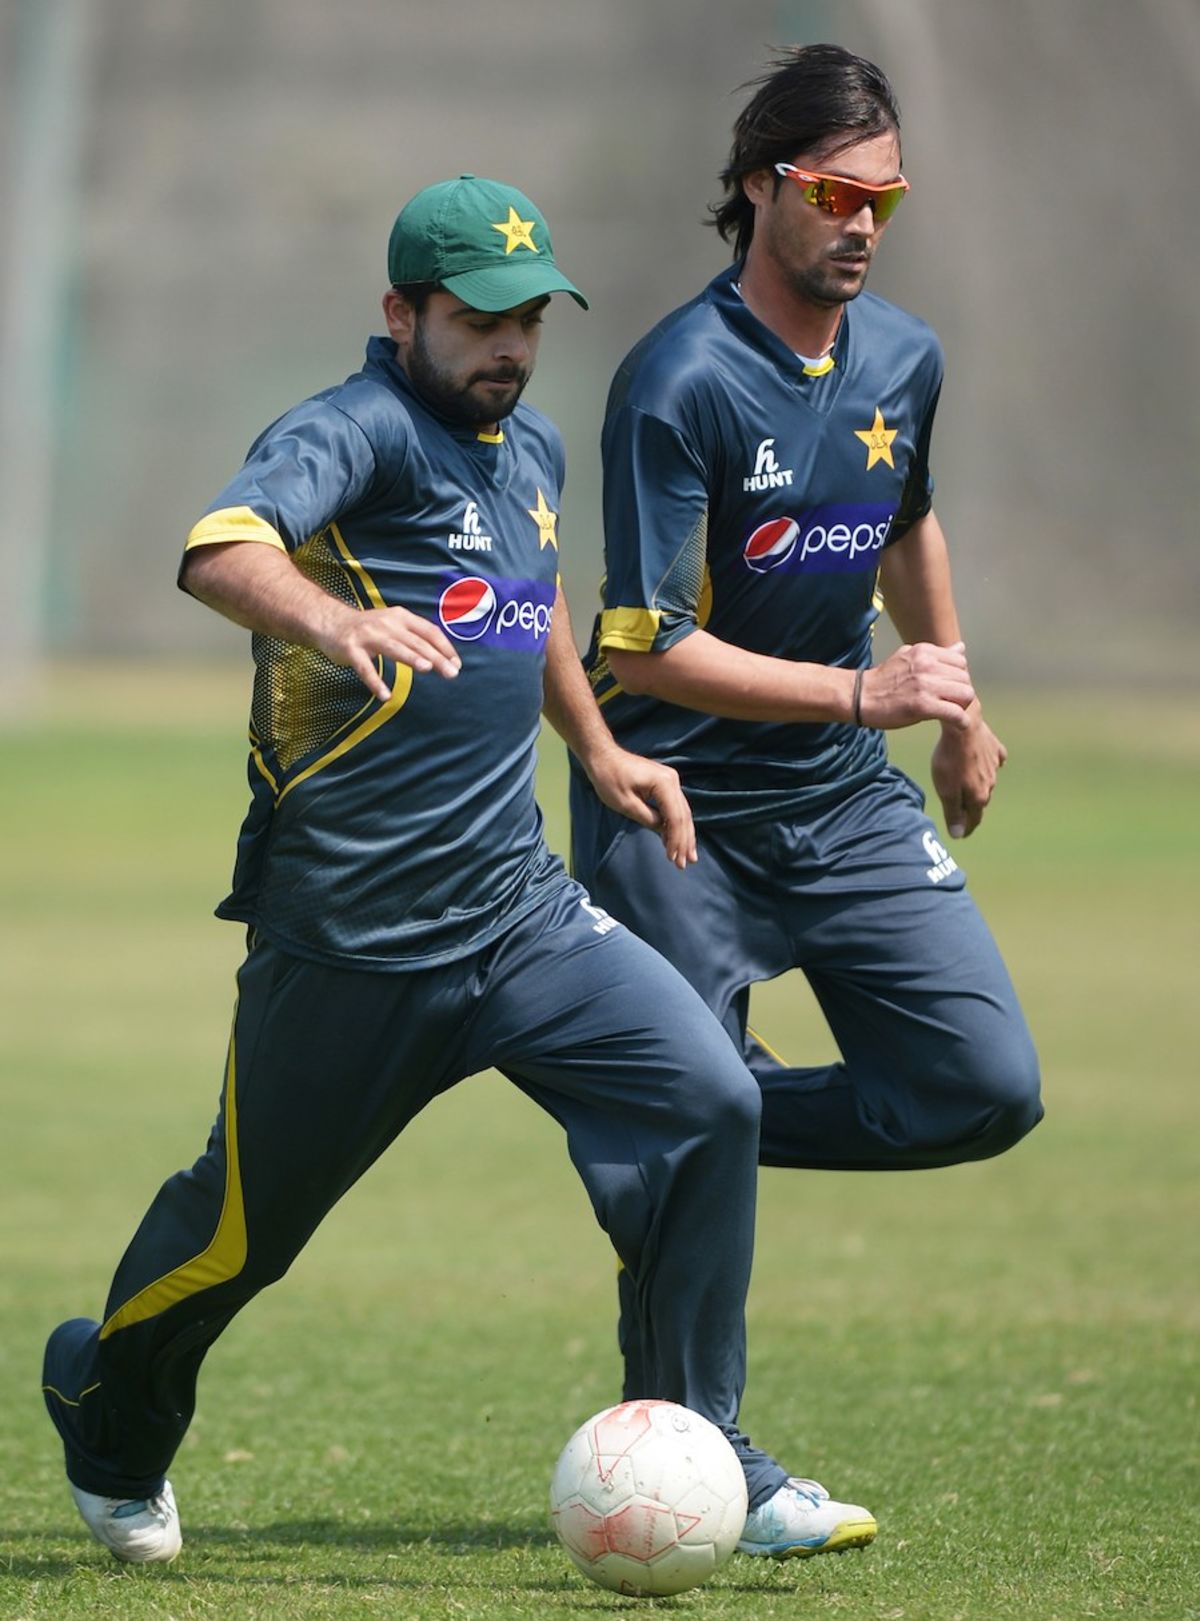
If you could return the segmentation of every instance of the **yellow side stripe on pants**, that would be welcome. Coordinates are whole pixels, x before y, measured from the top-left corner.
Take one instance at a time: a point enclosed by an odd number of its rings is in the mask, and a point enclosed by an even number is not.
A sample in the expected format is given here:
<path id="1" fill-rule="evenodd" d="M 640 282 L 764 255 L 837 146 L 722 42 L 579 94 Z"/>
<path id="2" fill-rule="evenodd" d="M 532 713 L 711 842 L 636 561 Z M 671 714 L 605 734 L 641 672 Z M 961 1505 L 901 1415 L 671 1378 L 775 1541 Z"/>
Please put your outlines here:
<path id="1" fill-rule="evenodd" d="M 235 1277 L 245 1265 L 248 1247 L 237 1143 L 235 1040 L 231 1033 L 224 1096 L 224 1125 L 226 1164 L 226 1179 L 222 1209 L 212 1241 L 203 1252 L 156 1280 L 126 1302 L 104 1324 L 99 1335 L 102 1340 L 121 1329 L 152 1318 L 183 1299 Z"/>
<path id="2" fill-rule="evenodd" d="M 42 1391 L 53 1395 L 66 1406 L 79 1407 L 85 1396 L 100 1388 L 100 1380 L 80 1392 L 77 1399 L 72 1399 L 66 1396 L 54 1386 L 46 1384 L 42 1385 Z"/>
<path id="3" fill-rule="evenodd" d="M 747 1025 L 746 1030 L 747 1036 L 771 1058 L 783 1067 L 789 1067 L 786 1060 L 754 1029 Z"/>

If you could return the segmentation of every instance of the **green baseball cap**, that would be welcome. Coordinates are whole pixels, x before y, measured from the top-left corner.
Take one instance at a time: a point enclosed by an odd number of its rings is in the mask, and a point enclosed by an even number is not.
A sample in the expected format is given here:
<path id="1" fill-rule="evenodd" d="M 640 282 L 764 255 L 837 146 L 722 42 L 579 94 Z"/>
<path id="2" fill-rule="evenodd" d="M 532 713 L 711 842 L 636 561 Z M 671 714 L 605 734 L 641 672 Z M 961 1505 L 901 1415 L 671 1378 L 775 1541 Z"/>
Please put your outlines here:
<path id="1" fill-rule="evenodd" d="M 557 268 L 546 220 L 529 199 L 514 188 L 492 180 L 466 175 L 424 188 L 407 203 L 395 221 L 388 245 L 388 276 L 393 284 L 436 282 L 472 307 L 489 313 L 509 309 L 541 295 L 561 291 L 569 293 L 586 310 L 588 301 Z"/>

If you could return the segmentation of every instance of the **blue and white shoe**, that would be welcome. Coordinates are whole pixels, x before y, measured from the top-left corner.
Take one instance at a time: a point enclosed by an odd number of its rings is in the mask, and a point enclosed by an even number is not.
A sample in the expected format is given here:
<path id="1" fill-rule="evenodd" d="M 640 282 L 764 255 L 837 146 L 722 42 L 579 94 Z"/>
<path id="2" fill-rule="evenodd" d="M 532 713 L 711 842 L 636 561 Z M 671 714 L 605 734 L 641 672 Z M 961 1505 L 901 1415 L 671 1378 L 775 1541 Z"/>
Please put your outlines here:
<path id="1" fill-rule="evenodd" d="M 874 1540 L 877 1533 L 877 1522 L 866 1508 L 833 1501 L 824 1487 L 811 1480 L 789 1477 L 770 1499 L 749 1513 L 737 1550 L 748 1555 L 780 1558 L 803 1557 L 864 1547 Z"/>
<path id="2" fill-rule="evenodd" d="M 179 1554 L 182 1544 L 179 1518 L 170 1482 L 164 1482 L 160 1492 L 147 1499 L 120 1499 L 89 1493 L 68 1482 L 78 1509 L 93 1536 L 117 1558 L 129 1563 L 171 1562 Z"/>

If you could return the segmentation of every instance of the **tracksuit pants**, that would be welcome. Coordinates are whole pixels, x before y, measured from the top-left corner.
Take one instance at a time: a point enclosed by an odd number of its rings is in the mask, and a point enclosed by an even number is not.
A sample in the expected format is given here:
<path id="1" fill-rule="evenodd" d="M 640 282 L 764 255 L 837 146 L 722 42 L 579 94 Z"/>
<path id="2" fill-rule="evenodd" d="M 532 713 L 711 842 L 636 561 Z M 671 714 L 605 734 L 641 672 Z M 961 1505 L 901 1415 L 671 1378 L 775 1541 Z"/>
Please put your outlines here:
<path id="1" fill-rule="evenodd" d="M 496 1066 L 559 1122 L 596 1214 L 621 1260 L 648 1388 L 637 1393 L 679 1401 L 721 1425 L 742 1457 L 752 1501 L 771 1495 L 786 1472 L 736 1429 L 745 1372 L 744 1307 L 752 1256 L 760 1100 L 740 1058 L 693 989 L 641 940 L 590 905 L 579 886 L 564 878 L 545 902 L 483 950 L 439 966 L 392 974 L 336 968 L 297 958 L 258 937 L 243 966 L 218 1115 L 202 1157 L 163 1184 L 117 1268 L 102 1322 L 73 1318 L 50 1335 L 43 1377 L 47 1407 L 63 1438 L 68 1476 L 83 1490 L 138 1499 L 158 1490 L 193 1414 L 197 1376 L 207 1351 L 239 1309 L 285 1272 L 325 1214 L 431 1099 L 468 1075 Z"/>
<path id="2" fill-rule="evenodd" d="M 944 1166 L 1001 1154 L 1042 1118 L 1038 1059 L 1007 970 L 956 862 L 938 838 L 918 785 L 890 765 L 881 776 L 830 808 L 799 820 L 709 825 L 699 828 L 699 862 L 682 873 L 654 856 L 655 836 L 606 810 L 577 772 L 571 784 L 573 871 L 595 898 L 676 966 L 723 1025 L 762 1090 L 761 1164 L 839 1170 L 894 1170 Z M 809 981 L 841 1051 L 840 1062 L 812 1067 L 790 1065 L 747 1028 L 751 986 L 800 967 Z M 637 1391 L 648 1372 L 639 1359 L 640 1334 L 623 1286 L 622 1338 L 627 1358 L 627 1392 Z"/>

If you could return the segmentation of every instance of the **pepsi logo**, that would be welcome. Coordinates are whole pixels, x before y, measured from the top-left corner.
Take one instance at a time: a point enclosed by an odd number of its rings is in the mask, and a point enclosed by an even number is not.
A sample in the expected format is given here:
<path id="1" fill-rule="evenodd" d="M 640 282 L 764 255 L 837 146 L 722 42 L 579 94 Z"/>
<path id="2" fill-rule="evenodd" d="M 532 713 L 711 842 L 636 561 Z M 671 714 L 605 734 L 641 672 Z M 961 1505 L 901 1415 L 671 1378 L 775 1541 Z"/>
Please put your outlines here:
<path id="1" fill-rule="evenodd" d="M 743 564 L 754 573 L 765 574 L 778 569 L 784 575 L 868 572 L 876 567 L 891 530 L 895 510 L 890 503 L 854 503 L 814 507 L 790 517 L 777 517 L 759 525 L 751 532 L 743 547 Z"/>
<path id="2" fill-rule="evenodd" d="M 513 651 L 540 654 L 551 628 L 556 587 L 554 579 L 533 580 L 501 578 L 491 581 L 478 576 L 444 576 L 438 603 L 438 615 L 445 630 L 456 640 Z"/>
<path id="3" fill-rule="evenodd" d="M 770 520 L 756 528 L 745 543 L 744 559 L 748 567 L 757 572 L 765 573 L 781 565 L 791 556 L 799 536 L 799 527 L 794 519 L 783 517 Z"/>
<path id="4" fill-rule="evenodd" d="M 487 581 L 478 577 L 468 576 L 452 582 L 442 593 L 438 605 L 439 617 L 447 632 L 457 640 L 474 641 L 486 634 L 496 610 L 497 601 L 494 589 Z"/>

